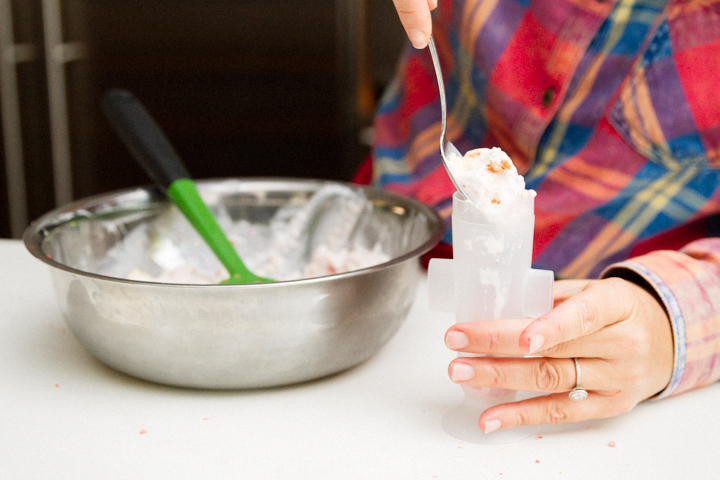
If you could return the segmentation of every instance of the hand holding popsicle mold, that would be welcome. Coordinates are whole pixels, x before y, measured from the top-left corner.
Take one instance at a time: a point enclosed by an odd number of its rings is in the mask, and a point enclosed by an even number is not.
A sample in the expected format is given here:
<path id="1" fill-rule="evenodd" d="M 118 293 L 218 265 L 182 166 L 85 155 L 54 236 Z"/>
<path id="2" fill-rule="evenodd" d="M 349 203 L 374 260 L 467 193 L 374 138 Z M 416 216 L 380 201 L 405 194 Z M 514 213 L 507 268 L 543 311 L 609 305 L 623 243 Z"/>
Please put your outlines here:
<path id="1" fill-rule="evenodd" d="M 426 47 L 432 30 L 431 11 L 437 7 L 437 0 L 392 0 L 400 18 L 402 24 L 413 46 L 418 49 L 422 49 Z"/>
<path id="2" fill-rule="evenodd" d="M 634 283 L 620 278 L 611 277 L 603 280 L 567 280 L 554 282 L 554 310 L 536 319 L 502 320 L 456 324 L 447 331 L 445 340 L 448 347 L 459 352 L 485 354 L 520 355 L 535 354 L 541 357 L 460 357 L 449 364 L 449 375 L 457 384 L 545 392 L 549 394 L 522 401 L 497 405 L 487 409 L 479 419 L 480 428 L 486 432 L 526 425 L 575 422 L 596 418 L 605 418 L 628 412 L 638 403 L 660 392 L 670 381 L 673 365 L 673 342 L 670 323 L 663 307 L 648 291 Z M 582 385 L 590 394 L 585 400 L 574 402 L 568 398 L 568 392 L 575 387 L 576 377 L 574 357 L 579 358 L 582 368 Z"/>

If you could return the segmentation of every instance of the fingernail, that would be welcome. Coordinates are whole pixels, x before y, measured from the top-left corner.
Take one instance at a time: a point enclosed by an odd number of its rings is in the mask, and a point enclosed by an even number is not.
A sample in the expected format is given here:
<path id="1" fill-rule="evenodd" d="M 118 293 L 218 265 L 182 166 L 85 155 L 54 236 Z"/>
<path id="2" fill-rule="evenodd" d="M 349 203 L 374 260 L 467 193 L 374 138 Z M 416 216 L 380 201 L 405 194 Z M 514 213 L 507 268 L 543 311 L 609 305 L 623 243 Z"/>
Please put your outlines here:
<path id="1" fill-rule="evenodd" d="M 543 345 L 545 340 L 542 334 L 535 334 L 530 337 L 529 352 L 527 353 L 531 354 L 537 352 Z"/>
<path id="2" fill-rule="evenodd" d="M 469 365 L 464 363 L 458 362 L 459 363 L 454 363 L 451 372 L 451 378 L 454 382 L 471 380 L 474 377 L 475 373 L 474 369 Z"/>
<path id="3" fill-rule="evenodd" d="M 493 419 L 485 422 L 483 427 L 483 431 L 487 434 L 497 430 L 502 426 L 502 422 L 501 421 L 497 419 Z"/>
<path id="4" fill-rule="evenodd" d="M 417 29 L 413 29 L 408 32 L 408 36 L 413 46 L 417 49 L 422 49 L 426 47 L 428 42 L 427 36 L 421 30 Z"/>
<path id="5" fill-rule="evenodd" d="M 429 0 L 429 2 L 431 10 L 434 10 L 438 5 L 437 0 Z"/>
<path id="6" fill-rule="evenodd" d="M 467 336 L 463 332 L 457 331 L 451 331 L 446 334 L 445 342 L 447 347 L 452 350 L 458 350 L 467 347 L 469 344 L 469 340 Z"/>

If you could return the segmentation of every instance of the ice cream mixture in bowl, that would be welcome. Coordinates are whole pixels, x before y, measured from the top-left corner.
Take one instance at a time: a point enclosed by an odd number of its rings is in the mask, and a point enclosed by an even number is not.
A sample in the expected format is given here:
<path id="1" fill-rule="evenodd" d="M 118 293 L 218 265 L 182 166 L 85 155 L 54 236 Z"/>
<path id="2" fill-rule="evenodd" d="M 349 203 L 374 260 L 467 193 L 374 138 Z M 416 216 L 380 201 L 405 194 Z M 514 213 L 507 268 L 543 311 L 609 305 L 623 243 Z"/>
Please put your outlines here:
<path id="1" fill-rule="evenodd" d="M 81 200 L 47 214 L 28 227 L 23 239 L 30 253 L 49 265 L 60 308 L 73 334 L 96 358 L 116 369 L 149 381 L 195 388 L 256 388 L 290 384 L 330 375 L 356 365 L 376 353 L 397 330 L 411 308 L 421 273 L 418 258 L 441 239 L 445 229 L 438 215 L 419 202 L 376 189 L 326 181 L 283 179 L 231 179 L 198 182 L 199 191 L 248 267 L 253 272 L 277 280 L 273 284 L 219 285 L 228 274 L 193 228 L 169 201 L 152 188 L 131 189 Z"/>

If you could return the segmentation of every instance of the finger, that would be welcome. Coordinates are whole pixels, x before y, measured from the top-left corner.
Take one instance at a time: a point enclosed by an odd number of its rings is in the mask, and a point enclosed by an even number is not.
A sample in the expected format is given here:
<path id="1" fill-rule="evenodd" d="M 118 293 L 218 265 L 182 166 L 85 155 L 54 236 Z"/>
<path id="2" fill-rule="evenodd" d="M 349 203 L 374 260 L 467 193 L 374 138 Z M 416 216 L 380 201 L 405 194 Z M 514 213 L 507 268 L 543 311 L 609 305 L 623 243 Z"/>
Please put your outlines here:
<path id="1" fill-rule="evenodd" d="M 446 346 L 450 349 L 462 353 L 489 355 L 505 355 L 522 356 L 527 354 L 520 347 L 518 339 L 523 331 L 534 319 L 514 319 L 463 323 L 454 325 L 446 332 L 445 339 Z M 534 354 L 546 357 L 561 358 L 586 357 L 591 358 L 614 359 L 626 348 L 632 348 L 634 337 L 625 335 L 614 330 L 614 326 L 610 326 L 588 335 L 539 350 Z"/>
<path id="2" fill-rule="evenodd" d="M 521 350 L 526 354 L 531 354 L 597 331 L 606 326 L 622 320 L 628 316 L 634 301 L 624 280 L 617 278 L 611 278 L 591 283 L 584 289 L 559 305 L 549 312 L 530 323 L 521 334 L 519 342 Z"/>
<path id="3" fill-rule="evenodd" d="M 453 326 L 446 332 L 445 339 L 446 346 L 452 350 L 468 353 L 485 354 L 518 355 L 524 355 L 518 343 L 518 339 L 523 330 L 535 319 L 528 318 L 524 319 L 512 319 L 461 323 Z"/>
<path id="4" fill-rule="evenodd" d="M 422 49 L 426 47 L 432 30 L 431 9 L 435 8 L 431 4 L 431 0 L 393 0 L 396 9 L 400 18 L 402 24 L 413 46 L 418 49 Z"/>
<path id="5" fill-rule="evenodd" d="M 481 416 L 479 420 L 479 426 L 486 433 L 500 429 L 505 429 L 523 425 L 557 424 L 578 422 L 591 419 L 612 417 L 632 410 L 637 403 L 628 397 L 621 398 L 619 395 L 605 396 L 595 393 L 590 393 L 586 399 L 579 401 L 570 400 L 567 393 L 558 393 L 545 396 L 541 396 L 518 402 L 498 405 L 487 409 Z"/>
<path id="6" fill-rule="evenodd" d="M 553 358 L 596 358 L 606 360 L 612 360 L 616 359 L 629 348 L 633 347 L 634 338 L 625 336 L 623 331 L 617 330 L 615 325 L 611 325 L 603 328 L 589 335 L 582 336 L 572 340 L 541 349 L 534 354 Z"/>
<path id="7" fill-rule="evenodd" d="M 571 297 L 579 293 L 596 280 L 586 280 L 559 280 L 554 283 L 553 288 L 554 306 L 557 306 Z"/>
<path id="8" fill-rule="evenodd" d="M 540 357 L 528 358 L 470 357 L 460 357 L 449 364 L 448 373 L 454 383 L 483 387 L 551 393 L 568 392 L 576 387 L 577 376 L 574 361 L 566 358 L 561 359 Z M 618 392 L 616 372 L 602 359 L 581 359 L 581 387 L 605 395 L 613 394 Z"/>

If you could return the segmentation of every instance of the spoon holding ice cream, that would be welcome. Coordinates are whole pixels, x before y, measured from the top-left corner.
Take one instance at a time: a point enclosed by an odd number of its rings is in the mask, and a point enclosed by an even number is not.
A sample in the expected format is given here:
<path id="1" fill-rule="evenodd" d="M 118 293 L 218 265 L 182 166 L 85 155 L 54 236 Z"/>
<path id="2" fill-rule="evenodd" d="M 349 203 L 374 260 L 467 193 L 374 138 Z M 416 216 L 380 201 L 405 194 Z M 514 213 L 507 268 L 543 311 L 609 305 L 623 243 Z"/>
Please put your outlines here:
<path id="1" fill-rule="evenodd" d="M 430 35 L 428 44 L 436 74 L 438 83 L 441 107 L 441 124 L 440 147 L 440 154 L 445 168 L 449 177 L 457 190 L 464 198 L 468 198 L 463 189 L 456 180 L 449 166 L 450 159 L 462 159 L 463 156 L 453 143 L 448 140 L 446 136 L 447 122 L 447 111 L 445 91 L 443 77 L 438 55 L 432 35 Z"/>

